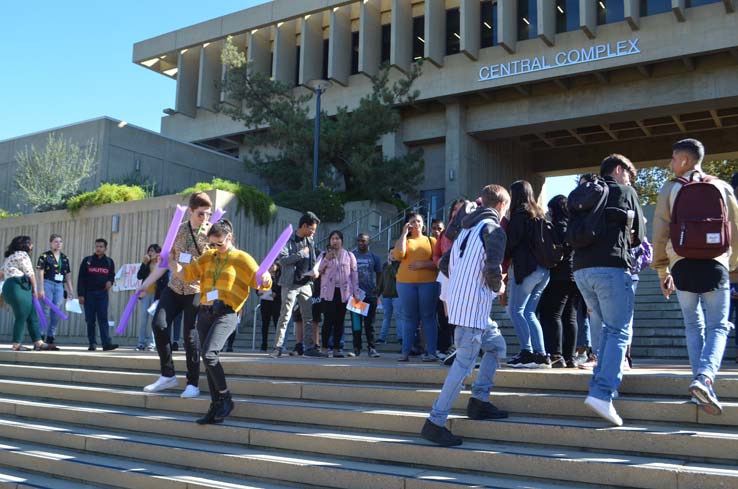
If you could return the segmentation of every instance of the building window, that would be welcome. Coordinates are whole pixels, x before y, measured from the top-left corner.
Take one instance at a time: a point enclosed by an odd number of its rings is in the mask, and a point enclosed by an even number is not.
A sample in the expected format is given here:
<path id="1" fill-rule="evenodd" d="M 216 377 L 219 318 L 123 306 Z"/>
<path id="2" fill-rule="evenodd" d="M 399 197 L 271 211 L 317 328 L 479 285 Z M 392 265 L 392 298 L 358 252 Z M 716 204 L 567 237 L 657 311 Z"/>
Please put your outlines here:
<path id="1" fill-rule="evenodd" d="M 608 24 L 624 20 L 624 0 L 597 0 L 597 7 L 598 25 Z"/>
<path id="2" fill-rule="evenodd" d="M 481 1 L 481 14 L 480 35 L 481 47 L 484 48 L 497 45 L 497 6 L 496 2 L 488 1 Z"/>
<path id="3" fill-rule="evenodd" d="M 646 16 L 653 15 L 666 12 L 670 12 L 672 7 L 671 4 L 671 0 L 640 0 L 640 16 Z"/>
<path id="4" fill-rule="evenodd" d="M 413 60 L 423 59 L 424 57 L 425 34 L 424 29 L 424 16 L 413 17 L 413 35 L 412 54 Z"/>
<path id="5" fill-rule="evenodd" d="M 720 3 L 723 1 L 721 0 L 686 0 L 686 6 L 687 8 L 700 6 L 712 3 Z"/>
<path id="6" fill-rule="evenodd" d="M 386 24 L 382 25 L 381 32 L 381 64 L 390 63 L 391 43 L 391 24 Z"/>
<path id="7" fill-rule="evenodd" d="M 579 0 L 557 0 L 556 5 L 557 33 L 561 33 L 576 30 L 580 28 L 580 19 Z"/>
<path id="8" fill-rule="evenodd" d="M 518 0 L 518 40 L 532 39 L 537 37 L 537 0 Z"/>
<path id="9" fill-rule="evenodd" d="M 352 32 L 351 45 L 351 74 L 358 74 L 359 54 L 359 32 Z"/>
<path id="10" fill-rule="evenodd" d="M 328 79 L 328 72 L 329 48 L 329 40 L 324 38 L 323 43 L 323 48 L 322 71 L 322 79 Z"/>
<path id="11" fill-rule="evenodd" d="M 446 10 L 446 55 L 452 55 L 460 52 L 460 12 L 458 8 L 453 9 Z"/>
<path id="12" fill-rule="evenodd" d="M 294 83 L 295 85 L 299 85 L 300 70 L 300 59 L 301 49 L 300 45 L 296 45 L 295 71 L 295 78 Z"/>

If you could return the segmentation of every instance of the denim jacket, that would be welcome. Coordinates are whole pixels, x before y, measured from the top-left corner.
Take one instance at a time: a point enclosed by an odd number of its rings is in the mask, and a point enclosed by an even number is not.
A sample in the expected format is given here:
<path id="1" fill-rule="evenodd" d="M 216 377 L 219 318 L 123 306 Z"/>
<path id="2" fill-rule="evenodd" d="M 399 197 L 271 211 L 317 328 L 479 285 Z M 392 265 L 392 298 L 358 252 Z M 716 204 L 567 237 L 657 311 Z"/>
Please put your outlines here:
<path id="1" fill-rule="evenodd" d="M 341 291 L 341 297 L 343 302 L 348 302 L 350 295 L 358 295 L 359 286 L 358 283 L 358 272 L 356 259 L 353 253 L 342 249 L 339 253 L 338 257 L 331 260 L 326 260 L 324 254 L 319 267 L 319 272 L 321 276 L 321 284 L 320 295 L 321 299 L 329 301 L 333 300 L 335 287 L 339 287 Z"/>

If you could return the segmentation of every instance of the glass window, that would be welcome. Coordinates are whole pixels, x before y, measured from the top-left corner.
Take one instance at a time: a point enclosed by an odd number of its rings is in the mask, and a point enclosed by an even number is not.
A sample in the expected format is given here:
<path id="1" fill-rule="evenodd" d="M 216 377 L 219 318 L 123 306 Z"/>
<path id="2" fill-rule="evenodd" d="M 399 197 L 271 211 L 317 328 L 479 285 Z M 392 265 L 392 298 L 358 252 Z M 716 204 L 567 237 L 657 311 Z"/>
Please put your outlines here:
<path id="1" fill-rule="evenodd" d="M 424 16 L 413 17 L 413 45 L 412 54 L 413 60 L 418 60 L 424 58 L 424 46 L 425 42 L 424 23 Z"/>
<path id="2" fill-rule="evenodd" d="M 624 0 L 598 0 L 597 7 L 598 23 L 599 25 L 617 22 L 624 20 Z"/>
<path id="3" fill-rule="evenodd" d="M 518 40 L 532 39 L 537 37 L 537 0 L 518 0 Z"/>
<path id="4" fill-rule="evenodd" d="M 329 40 L 324 38 L 323 43 L 323 52 L 322 79 L 328 79 L 328 71 L 329 49 Z"/>
<path id="5" fill-rule="evenodd" d="M 686 0 L 686 7 L 695 7 L 707 4 L 714 3 L 720 3 L 723 1 L 721 0 Z"/>
<path id="6" fill-rule="evenodd" d="M 381 34 L 381 64 L 390 63 L 391 41 L 391 24 L 386 24 L 382 25 Z"/>
<path id="7" fill-rule="evenodd" d="M 297 45 L 296 48 L 295 69 L 295 78 L 294 83 L 295 85 L 299 85 L 300 63 L 300 55 L 301 49 L 300 45 Z"/>
<path id="8" fill-rule="evenodd" d="M 580 19 L 579 0 L 557 0 L 556 9 L 557 7 L 557 33 L 572 31 L 576 30 L 580 28 Z"/>
<path id="9" fill-rule="evenodd" d="M 355 32 L 352 32 L 351 43 L 351 50 L 352 48 L 351 57 L 351 69 L 350 73 L 353 75 L 358 73 L 359 55 L 359 31 Z"/>
<path id="10" fill-rule="evenodd" d="M 497 36 L 496 32 L 497 28 L 497 6 L 496 2 L 488 1 L 481 1 L 481 22 L 480 27 L 481 31 L 480 35 L 481 47 L 484 48 L 497 45 Z"/>
<path id="11" fill-rule="evenodd" d="M 453 9 L 446 10 L 446 55 L 456 54 L 460 52 L 460 12 L 458 8 Z"/>
<path id="12" fill-rule="evenodd" d="M 648 16 L 671 11 L 671 0 L 641 0 L 640 7 L 640 16 Z"/>

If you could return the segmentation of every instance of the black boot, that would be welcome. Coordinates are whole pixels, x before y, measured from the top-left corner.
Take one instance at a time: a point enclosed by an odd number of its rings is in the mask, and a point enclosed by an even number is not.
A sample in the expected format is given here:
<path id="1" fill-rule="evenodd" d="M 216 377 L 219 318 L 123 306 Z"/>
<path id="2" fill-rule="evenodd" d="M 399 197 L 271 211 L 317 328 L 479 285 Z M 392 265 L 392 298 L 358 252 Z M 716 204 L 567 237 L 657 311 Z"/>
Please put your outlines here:
<path id="1" fill-rule="evenodd" d="M 218 419 L 216 415 L 217 411 L 220 409 L 221 403 L 220 399 L 211 402 L 208 412 L 202 417 L 196 420 L 196 424 L 197 423 L 201 425 L 210 424 L 214 424 L 222 422 L 222 418 Z"/>
<path id="2" fill-rule="evenodd" d="M 461 445 L 463 441 L 461 438 L 454 435 L 446 428 L 437 426 L 429 420 L 426 420 L 421 432 L 421 436 L 425 439 L 432 442 L 445 447 Z"/>
<path id="3" fill-rule="evenodd" d="M 217 423 L 221 422 L 229 415 L 230 415 L 234 408 L 234 403 L 231 396 L 231 394 L 228 390 L 227 392 L 219 394 L 219 402 L 215 412 L 215 418 Z"/>
<path id="4" fill-rule="evenodd" d="M 500 419 L 507 418 L 509 414 L 508 412 L 499 409 L 489 402 L 485 402 L 473 397 L 470 397 L 467 407 L 467 414 L 468 418 L 475 420 Z"/>

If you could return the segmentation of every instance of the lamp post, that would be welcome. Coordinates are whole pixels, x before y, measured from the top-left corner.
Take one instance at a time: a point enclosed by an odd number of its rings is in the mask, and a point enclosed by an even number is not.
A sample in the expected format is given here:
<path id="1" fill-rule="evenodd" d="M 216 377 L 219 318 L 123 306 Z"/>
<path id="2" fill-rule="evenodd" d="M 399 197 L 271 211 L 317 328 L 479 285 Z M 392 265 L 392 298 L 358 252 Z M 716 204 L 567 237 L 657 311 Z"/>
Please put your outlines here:
<path id="1" fill-rule="evenodd" d="M 312 80 L 306 83 L 307 87 L 316 93 L 316 107 L 315 118 L 314 141 L 313 166 L 313 178 L 312 185 L 313 191 L 317 191 L 318 181 L 318 167 L 319 153 L 320 131 L 321 95 L 332 85 L 331 81 L 319 79 L 317 80 Z"/>

